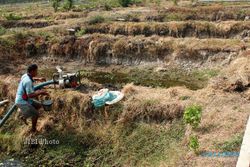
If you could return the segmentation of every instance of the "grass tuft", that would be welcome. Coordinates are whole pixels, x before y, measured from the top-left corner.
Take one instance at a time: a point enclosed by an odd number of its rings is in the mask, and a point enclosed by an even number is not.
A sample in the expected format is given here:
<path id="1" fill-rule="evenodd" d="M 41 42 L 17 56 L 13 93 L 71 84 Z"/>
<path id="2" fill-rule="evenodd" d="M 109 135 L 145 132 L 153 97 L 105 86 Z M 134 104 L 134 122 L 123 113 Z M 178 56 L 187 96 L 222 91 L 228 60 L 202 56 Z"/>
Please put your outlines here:
<path id="1" fill-rule="evenodd" d="M 224 142 L 216 144 L 216 148 L 222 151 L 239 151 L 240 149 L 241 144 L 243 140 L 243 134 L 237 134 L 231 137 L 231 138 Z"/>
<path id="2" fill-rule="evenodd" d="M 105 18 L 104 17 L 100 15 L 96 15 L 96 16 L 91 17 L 88 22 L 90 25 L 101 23 L 105 22 Z"/>

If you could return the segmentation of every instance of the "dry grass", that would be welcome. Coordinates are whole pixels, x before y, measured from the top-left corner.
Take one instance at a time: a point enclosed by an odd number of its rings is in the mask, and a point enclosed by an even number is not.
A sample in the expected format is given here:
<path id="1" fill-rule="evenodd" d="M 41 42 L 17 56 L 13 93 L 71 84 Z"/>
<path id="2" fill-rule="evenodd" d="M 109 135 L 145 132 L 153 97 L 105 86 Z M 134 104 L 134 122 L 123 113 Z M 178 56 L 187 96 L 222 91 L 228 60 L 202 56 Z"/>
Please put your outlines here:
<path id="1" fill-rule="evenodd" d="M 203 110 L 202 118 L 200 127 L 194 131 L 198 136 L 200 143 L 200 151 L 223 151 L 218 145 L 229 140 L 235 135 L 244 131 L 245 124 L 249 114 L 250 105 L 249 104 L 249 91 L 238 93 L 231 93 L 225 92 L 219 88 L 214 89 L 211 85 L 206 88 L 196 91 L 192 91 L 182 87 L 175 87 L 167 89 L 139 87 L 132 84 L 128 84 L 122 90 L 125 94 L 124 101 L 120 102 L 122 106 L 115 122 L 119 125 L 124 125 L 121 123 L 127 123 L 146 122 L 152 125 L 152 122 L 159 123 L 167 122 L 182 118 L 182 114 L 185 106 L 196 103 L 202 106 Z M 114 145 L 117 140 L 116 129 L 109 130 L 112 125 L 112 121 L 103 121 L 97 113 L 88 113 L 88 108 L 90 100 L 88 94 L 84 94 L 76 91 L 64 90 L 51 91 L 52 98 L 55 102 L 53 111 L 49 113 L 44 113 L 43 117 L 39 122 L 40 131 L 45 134 L 54 128 L 63 132 L 72 132 L 83 133 L 87 135 L 82 142 L 86 142 L 87 139 L 95 137 L 93 141 L 89 143 L 93 148 L 97 142 L 103 145 L 98 145 L 90 155 L 89 159 L 92 163 L 91 157 L 96 157 L 97 152 L 102 146 L 109 151 L 110 147 L 110 143 Z M 209 165 L 213 162 L 217 165 L 230 165 L 236 162 L 235 158 L 221 159 L 212 160 L 199 157 L 186 151 L 183 160 L 188 164 L 196 164 L 196 166 Z M 235 76 L 243 75 L 248 75 L 248 57 L 243 57 L 232 62 L 232 65 L 227 67 L 223 72 L 224 75 Z M 26 129 L 16 129 L 16 133 L 22 138 L 29 135 Z M 115 112 L 119 108 L 113 108 L 111 112 Z M 190 98 L 187 99 L 181 98 L 185 96 Z M 88 123 L 89 118 L 94 120 Z M 17 142 L 16 148 L 20 145 Z M 112 139 L 108 136 L 112 134 Z M 6 139 L 6 141 L 13 139 Z M 17 141 L 23 141 L 21 139 Z M 165 164 L 163 160 L 162 164 Z"/>
<path id="2" fill-rule="evenodd" d="M 6 76 L 0 76 L 1 80 L 0 85 L 0 98 L 7 98 L 11 101 L 13 101 L 15 98 L 16 91 L 18 84 L 18 79 L 16 77 L 12 76 L 4 77 Z"/>
<path id="3" fill-rule="evenodd" d="M 245 57 L 234 60 L 247 44 L 237 39 L 202 39 L 190 38 L 180 39 L 154 36 L 156 35 L 168 35 L 177 37 L 190 36 L 207 36 L 227 38 L 239 33 L 245 29 L 249 29 L 249 22 L 230 21 L 221 23 L 198 22 L 141 23 L 121 23 L 103 24 L 91 27 L 93 31 L 115 34 L 111 35 L 92 34 L 78 38 L 67 38 L 47 44 L 43 38 L 21 38 L 13 45 L 0 45 L 1 64 L 6 65 L 7 61 L 15 60 L 21 62 L 20 57 L 24 60 L 26 53 L 26 44 L 34 42 L 34 46 L 48 44 L 45 53 L 51 53 L 57 57 L 79 58 L 87 63 L 107 62 L 117 64 L 122 64 L 126 62 L 156 61 L 160 59 L 164 62 L 175 62 L 180 60 L 203 63 L 213 57 L 218 63 L 227 58 L 233 51 L 237 56 L 232 57 L 220 76 L 214 79 L 208 87 L 194 92 L 183 87 L 175 87 L 167 89 L 141 87 L 130 84 L 126 85 L 122 91 L 125 95 L 125 99 L 117 105 L 112 106 L 110 116 L 105 120 L 98 110 L 90 111 L 90 95 L 93 92 L 85 93 L 69 90 L 49 90 L 54 101 L 54 107 L 52 112 L 44 112 L 39 122 L 39 130 L 42 135 L 59 133 L 58 138 L 64 134 L 73 138 L 75 142 L 70 147 L 77 145 L 89 149 L 83 156 L 88 156 L 87 162 L 99 164 L 107 163 L 129 166 L 134 163 L 149 164 L 145 159 L 145 149 L 150 154 L 154 145 L 158 150 L 164 144 L 172 141 L 165 136 L 170 136 L 175 133 L 164 135 L 160 129 L 168 128 L 171 121 L 174 126 L 174 121 L 182 118 L 183 111 L 185 106 L 196 103 L 202 106 L 203 110 L 201 125 L 194 133 L 198 135 L 201 151 L 223 151 L 222 148 L 216 146 L 229 140 L 236 134 L 243 132 L 250 108 L 249 101 L 250 97 L 249 84 L 249 63 L 248 52 L 244 52 Z M 175 167 L 179 157 L 184 163 L 179 165 L 200 166 L 231 166 L 235 165 L 236 158 L 221 159 L 208 159 L 196 156 L 184 149 L 180 152 L 176 148 L 185 148 L 187 142 L 183 141 L 184 146 L 180 144 L 175 141 L 166 154 L 166 159 L 160 161 L 163 167 L 172 163 Z M 168 8 L 156 14 L 166 16 L 169 12 L 179 14 L 178 18 L 168 18 L 166 19 L 189 20 L 184 15 L 191 16 L 198 20 L 227 20 L 236 16 L 238 9 L 226 11 L 223 16 L 220 11 L 229 10 L 221 6 L 191 8 L 177 7 Z M 1 145 L 1 149 L 10 151 L 23 149 L 22 143 L 24 138 L 31 137 L 28 131 L 29 126 L 20 125 L 16 119 L 10 121 L 7 128 L 11 129 L 14 133 L 10 135 L 6 134 L 0 136 L 0 142 L 6 145 Z M 55 34 L 64 34 L 64 29 L 69 26 L 74 25 L 85 16 L 85 13 L 58 13 L 47 19 L 66 19 L 63 23 L 49 28 L 57 28 Z M 7 97 L 11 100 L 14 100 L 19 77 L 7 77 L 5 72 L 1 77 L 0 90 L 1 99 Z M 240 79 L 247 90 L 240 93 L 235 91 L 229 92 L 222 91 L 225 87 L 231 85 Z M 46 13 L 52 9 L 45 11 L 37 10 L 41 18 L 48 17 Z M 26 15 L 24 10 L 23 18 L 32 20 L 36 16 Z M 127 126 L 121 123 L 140 124 L 137 128 Z M 122 36 L 118 34 L 129 35 L 154 35 L 150 37 L 140 36 Z M 80 139 L 70 136 L 74 132 L 82 136 Z M 23 11 L 16 5 L 17 12 Z M 18 67 L 17 71 L 21 71 L 24 67 Z M 145 145 L 149 140 L 151 145 Z M 124 13 L 132 12 L 128 9 Z M 196 31 L 191 32 L 188 27 Z M 194 12 L 199 11 L 199 16 Z M 226 82 L 223 81 L 226 76 Z M 222 58 L 218 58 L 222 54 Z"/>
<path id="4" fill-rule="evenodd" d="M 205 38 L 205 37 L 209 38 L 213 37 L 222 38 L 227 38 L 234 37 L 240 34 L 245 30 L 250 28 L 250 24 L 248 22 L 240 21 L 229 21 L 218 23 L 214 23 L 203 21 L 192 21 L 180 22 L 182 21 L 177 22 L 173 21 L 174 22 L 158 23 L 154 23 L 147 22 L 135 23 L 130 22 L 122 23 L 116 22 L 99 24 L 86 27 L 86 33 L 100 33 L 118 35 L 143 35 L 147 36 L 158 35 L 162 36 L 185 37 L 191 37 L 189 36 L 198 37 Z"/>
<path id="5" fill-rule="evenodd" d="M 210 59 L 211 63 L 221 62 L 229 57 L 232 51 L 236 54 L 248 47 L 244 42 L 236 39 L 204 39 L 186 38 L 182 39 L 170 38 L 162 38 L 158 36 L 147 37 L 139 36 L 134 37 L 128 36 L 116 36 L 108 35 L 95 34 L 91 35 L 86 35 L 76 40 L 75 38 L 67 38 L 62 41 L 51 46 L 50 53 L 56 56 L 71 57 L 69 58 L 79 57 L 86 62 L 90 63 L 119 64 L 139 64 L 142 62 L 151 62 L 160 61 L 173 63 L 179 60 L 185 61 L 190 59 L 194 62 L 205 62 Z"/>
<path id="6" fill-rule="evenodd" d="M 121 91 L 125 96 L 128 96 L 136 93 L 136 90 L 133 83 L 129 83 L 131 84 L 126 84 Z"/>
<path id="7" fill-rule="evenodd" d="M 243 9 L 244 5 L 238 5 L 240 6 L 234 5 L 228 5 L 228 6 L 216 4 L 212 4 L 208 6 L 196 6 L 191 8 L 189 7 L 172 7 L 165 9 L 161 10 L 161 15 L 164 15 L 166 20 L 201 20 L 212 21 L 239 20 L 244 20 L 245 16 L 249 15 L 249 11 L 247 5 L 245 9 L 244 7 Z"/>
<path id="8" fill-rule="evenodd" d="M 140 121 L 153 122 L 164 122 L 182 117 L 182 114 L 184 110 L 185 102 L 185 101 L 180 100 L 181 98 L 179 97 L 184 96 L 185 91 L 181 93 L 176 89 L 170 89 L 166 90 L 160 89 L 153 89 L 141 87 L 133 87 L 133 92 L 135 93 L 131 94 L 128 98 L 127 97 L 124 103 L 124 109 L 119 118 L 119 122 L 127 123 L 132 122 Z M 127 85 L 127 87 L 130 86 L 131 88 L 131 85 Z"/>
<path id="9" fill-rule="evenodd" d="M 226 91 L 242 91 L 248 88 L 250 83 L 249 68 L 249 58 L 247 57 L 242 57 L 241 55 L 241 57 L 232 62 L 230 66 L 228 68 L 224 69 L 222 73 L 219 77 L 212 80 L 210 86 L 216 89 L 222 89 Z M 241 54 L 244 55 L 244 53 Z"/>
<path id="10" fill-rule="evenodd" d="M 45 118 L 43 118 L 40 120 L 39 121 L 38 131 L 43 133 L 47 133 L 49 131 L 53 129 L 54 123 L 55 125 L 54 118 L 51 116 L 45 116 Z"/>
<path id="11" fill-rule="evenodd" d="M 0 22 L 1 26 L 2 26 L 9 29 L 12 28 L 20 27 L 35 28 L 39 28 L 46 27 L 51 25 L 55 25 L 56 23 L 52 21 L 2 21 Z"/>
<path id="12" fill-rule="evenodd" d="M 89 115 L 93 114 L 94 113 L 90 113 L 89 106 L 90 108 L 90 101 L 91 103 L 90 97 L 88 94 L 84 94 L 76 91 L 58 90 L 59 91 L 55 91 L 51 92 L 51 95 L 54 102 L 54 111 L 49 115 L 53 114 L 55 121 L 62 121 L 63 127 L 60 127 L 65 130 L 73 128 L 78 130 L 81 131 L 87 120 Z"/>

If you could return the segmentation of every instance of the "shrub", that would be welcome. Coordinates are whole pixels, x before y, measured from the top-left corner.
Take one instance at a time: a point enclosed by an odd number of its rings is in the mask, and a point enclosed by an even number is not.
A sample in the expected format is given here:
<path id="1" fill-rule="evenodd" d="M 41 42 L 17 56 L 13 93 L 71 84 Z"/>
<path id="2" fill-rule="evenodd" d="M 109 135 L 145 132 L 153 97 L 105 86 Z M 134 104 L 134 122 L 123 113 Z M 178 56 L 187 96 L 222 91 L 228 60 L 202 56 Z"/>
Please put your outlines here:
<path id="1" fill-rule="evenodd" d="M 182 96 L 181 95 L 180 100 L 186 100 L 190 99 L 190 96 Z"/>
<path id="2" fill-rule="evenodd" d="M 9 15 L 5 15 L 5 18 L 8 20 L 20 20 L 23 18 L 21 16 L 11 13 L 7 14 Z"/>
<path id="3" fill-rule="evenodd" d="M 93 24 L 103 23 L 105 20 L 105 18 L 103 16 L 97 15 L 92 17 L 91 17 L 88 22 L 90 22 L 88 23 L 92 25 Z"/>
<path id="4" fill-rule="evenodd" d="M 18 41 L 18 40 L 22 40 L 30 36 L 31 36 L 31 34 L 27 32 L 14 32 L 14 39 Z"/>
<path id="5" fill-rule="evenodd" d="M 134 4 L 142 4 L 144 2 L 141 0 L 132 0 L 131 3 Z M 161 0 L 156 0 L 159 1 Z"/>
<path id="6" fill-rule="evenodd" d="M 174 5 L 178 6 L 176 5 L 178 5 L 178 0 L 173 0 Z"/>
<path id="7" fill-rule="evenodd" d="M 6 29 L 4 27 L 0 26 L 0 36 L 5 34 L 6 33 Z"/>
<path id="8" fill-rule="evenodd" d="M 128 7 L 131 3 L 132 5 L 132 0 L 119 0 L 119 4 L 123 7 Z"/>
<path id="9" fill-rule="evenodd" d="M 84 29 L 82 29 L 76 32 L 76 36 L 79 37 L 85 34 L 86 32 L 86 30 Z"/>
<path id="10" fill-rule="evenodd" d="M 195 151 L 196 153 L 198 150 L 199 146 L 199 142 L 197 136 L 191 136 L 190 139 L 189 144 L 189 148 Z"/>
<path id="11" fill-rule="evenodd" d="M 73 0 L 66 0 L 64 4 L 63 5 L 63 9 L 68 10 L 72 9 L 73 5 Z"/>
<path id="12" fill-rule="evenodd" d="M 139 14 L 129 14 L 125 16 L 125 20 L 128 21 L 135 22 L 139 22 L 140 20 L 139 16 L 137 15 Z"/>
<path id="13" fill-rule="evenodd" d="M 223 151 L 237 151 L 239 150 L 242 143 L 243 138 L 243 134 L 239 133 L 240 134 L 237 134 L 233 136 L 229 139 L 228 140 L 223 142 L 224 143 L 220 143 L 216 144 L 216 146 L 215 147 L 220 150 Z"/>
<path id="14" fill-rule="evenodd" d="M 60 5 L 60 0 L 52 0 L 52 7 L 53 7 L 55 12 L 57 12 Z"/>
<path id="15" fill-rule="evenodd" d="M 112 10 L 112 6 L 110 4 L 106 3 L 104 4 L 104 8 L 107 12 L 108 11 Z"/>
<path id="16" fill-rule="evenodd" d="M 197 128 L 201 120 L 201 114 L 202 110 L 201 106 L 197 105 L 193 105 L 191 106 L 190 106 L 185 109 L 184 116 L 184 120 L 186 124 L 189 124 L 193 127 L 191 128 Z"/>
<path id="17" fill-rule="evenodd" d="M 196 70 L 192 72 L 193 75 L 196 79 L 201 80 L 207 80 L 213 77 L 218 76 L 219 72 L 219 70 L 215 69 L 206 69 L 202 70 Z"/>

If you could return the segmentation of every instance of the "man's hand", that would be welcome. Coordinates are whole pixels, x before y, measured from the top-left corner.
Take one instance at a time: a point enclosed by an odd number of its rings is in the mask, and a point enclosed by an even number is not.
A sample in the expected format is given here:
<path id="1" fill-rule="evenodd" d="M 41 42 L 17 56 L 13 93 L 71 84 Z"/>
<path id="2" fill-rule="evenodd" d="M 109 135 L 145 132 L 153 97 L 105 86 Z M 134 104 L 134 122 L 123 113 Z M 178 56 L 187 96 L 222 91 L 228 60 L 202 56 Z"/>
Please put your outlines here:
<path id="1" fill-rule="evenodd" d="M 49 93 L 47 91 L 43 90 L 38 90 L 33 93 L 29 94 L 28 95 L 29 98 L 34 98 L 39 96 L 40 95 L 49 95 Z"/>
<path id="2" fill-rule="evenodd" d="M 38 90 L 35 92 L 39 95 L 49 95 L 49 93 L 47 91 L 43 90 Z"/>

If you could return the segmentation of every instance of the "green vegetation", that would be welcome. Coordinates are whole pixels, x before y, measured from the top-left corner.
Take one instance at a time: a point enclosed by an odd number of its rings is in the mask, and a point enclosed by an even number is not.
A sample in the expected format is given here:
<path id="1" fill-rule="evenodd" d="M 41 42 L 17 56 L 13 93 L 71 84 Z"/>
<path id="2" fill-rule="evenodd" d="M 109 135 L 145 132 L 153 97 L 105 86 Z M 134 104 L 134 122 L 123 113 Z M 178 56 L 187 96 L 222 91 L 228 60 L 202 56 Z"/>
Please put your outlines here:
<path id="1" fill-rule="evenodd" d="M 201 70 L 193 71 L 192 74 L 194 76 L 199 80 L 207 80 L 218 75 L 219 74 L 219 70 L 215 69 L 203 69 L 205 70 Z"/>
<path id="2" fill-rule="evenodd" d="M 13 38 L 0 38 L 0 42 L 1 46 L 3 46 L 7 48 L 12 47 L 16 44 L 16 40 Z"/>
<path id="3" fill-rule="evenodd" d="M 55 34 L 51 33 L 53 32 L 45 31 L 40 31 L 38 32 L 34 35 L 40 36 L 44 38 L 46 39 L 44 40 L 51 41 L 56 38 Z"/>
<path id="4" fill-rule="evenodd" d="M 201 106 L 197 105 L 192 105 L 185 108 L 183 119 L 184 117 L 184 122 L 189 125 L 194 129 L 197 128 L 200 123 L 201 119 L 201 114 L 202 110 Z M 198 154 L 199 148 L 199 143 L 197 135 L 191 135 L 189 138 L 189 148 L 195 152 L 197 154 Z"/>
<path id="5" fill-rule="evenodd" d="M 22 18 L 22 16 L 12 13 L 10 13 L 3 16 L 8 20 L 21 20 Z"/>
<path id="6" fill-rule="evenodd" d="M 156 165 L 161 161 L 166 161 L 166 154 L 170 158 L 172 157 L 167 152 L 172 149 L 172 145 L 178 145 L 184 133 L 182 124 L 178 123 L 172 126 L 169 130 L 162 127 L 156 128 L 147 124 L 140 123 L 140 124 L 130 126 L 130 127 L 120 129 L 120 127 L 116 130 L 117 137 L 113 138 L 108 137 L 101 145 L 97 145 L 92 149 L 88 151 L 87 155 L 88 159 L 84 162 L 90 166 L 118 166 L 126 164 L 129 166 L 146 166 L 144 165 L 152 166 Z"/>
<path id="7" fill-rule="evenodd" d="M 54 8 L 54 12 L 57 12 L 60 8 L 62 2 L 62 9 L 68 11 L 72 9 L 73 7 L 73 0 L 62 0 L 64 1 L 60 0 L 52 0 L 52 7 Z"/>
<path id="8" fill-rule="evenodd" d="M 36 2 L 40 2 L 42 0 L 7 0 L 5 1 L 0 1 L 0 4 L 5 4 L 18 3 L 25 3 L 32 2 L 32 3 Z"/>
<path id="9" fill-rule="evenodd" d="M 190 136 L 189 147 L 190 149 L 197 153 L 199 148 L 199 144 L 198 137 L 196 136 Z"/>
<path id="10" fill-rule="evenodd" d="M 112 10 L 112 8 L 111 4 L 110 4 L 106 2 L 104 4 L 104 8 L 107 12 L 108 11 Z"/>
<path id="11" fill-rule="evenodd" d="M 178 5 L 178 0 L 173 0 L 174 5 L 178 6 L 176 5 Z"/>
<path id="12" fill-rule="evenodd" d="M 91 167 L 98 166 L 121 166 L 125 164 L 129 166 L 157 166 L 161 163 L 175 165 L 183 155 L 184 151 L 181 146 L 181 142 L 184 135 L 184 124 L 180 121 L 175 120 L 169 128 L 159 125 L 153 125 L 142 123 L 127 125 L 108 125 L 95 123 L 95 126 L 87 127 L 80 133 L 68 132 L 64 132 L 54 129 L 46 134 L 37 136 L 36 138 L 45 138 L 48 140 L 59 139 L 60 143 L 57 145 L 39 145 L 41 146 L 33 145 L 28 147 L 21 144 L 24 142 L 19 142 L 22 146 L 22 150 L 32 151 L 33 153 L 29 156 L 23 151 L 18 151 L 12 147 L 8 150 L 11 152 L 17 151 L 14 155 L 22 159 L 25 164 L 33 164 L 31 165 L 45 164 L 50 166 L 58 165 L 62 166 L 69 165 L 80 166 L 82 165 Z M 0 145 L 4 150 L 8 149 L 5 146 L 12 146 L 14 139 L 12 134 L 1 134 L 0 139 Z M 9 157 L 5 155 L 5 157 L 1 157 L 0 159 Z"/>
<path id="13" fill-rule="evenodd" d="M 60 0 L 52 0 L 52 7 L 54 8 L 54 12 L 57 12 L 60 5 Z"/>
<path id="14" fill-rule="evenodd" d="M 241 133 L 239 134 L 237 134 L 233 136 L 228 140 L 224 142 L 215 144 L 216 145 L 215 147 L 220 150 L 223 151 L 239 151 L 241 144 L 243 140 L 243 134 Z"/>
<path id="15" fill-rule="evenodd" d="M 88 22 L 90 25 L 101 23 L 105 22 L 105 18 L 104 17 L 100 15 L 96 15 L 96 16 L 91 17 Z"/>
<path id="16" fill-rule="evenodd" d="M 187 100 L 191 98 L 190 96 L 182 96 L 181 95 L 180 100 Z"/>
<path id="17" fill-rule="evenodd" d="M 198 105 L 192 105 L 186 108 L 184 113 L 184 117 L 183 117 L 186 124 L 188 124 L 192 126 L 192 128 L 197 128 L 201 120 L 202 107 Z"/>
<path id="18" fill-rule="evenodd" d="M 82 74 L 87 78 L 92 81 L 97 82 L 102 84 L 107 83 L 115 85 L 119 87 L 124 85 L 124 84 L 133 82 L 136 85 L 140 85 L 154 87 L 163 87 L 167 88 L 173 86 L 185 86 L 190 89 L 195 90 L 202 88 L 206 85 L 207 81 L 207 79 L 200 80 L 194 75 L 197 75 L 193 73 L 191 74 L 187 74 L 187 72 L 179 70 L 173 69 L 175 70 L 169 70 L 165 72 L 156 72 L 151 69 L 141 69 L 138 68 L 130 70 L 127 72 L 113 71 L 112 73 L 100 71 L 86 71 Z"/>
<path id="19" fill-rule="evenodd" d="M 132 0 L 119 0 L 120 5 L 124 7 L 128 7 L 131 3 L 132 5 Z"/>
<path id="20" fill-rule="evenodd" d="M 185 16 L 183 14 L 179 13 L 171 13 L 167 14 L 164 18 L 164 21 L 178 21 L 185 20 Z"/>
<path id="21" fill-rule="evenodd" d="M 4 27 L 0 26 L 0 36 L 5 34 L 6 33 L 6 29 Z"/>
<path id="22" fill-rule="evenodd" d="M 14 32 L 14 39 L 17 41 L 21 40 L 33 35 L 32 33 L 28 32 Z"/>
<path id="23" fill-rule="evenodd" d="M 81 29 L 80 30 L 76 32 L 76 36 L 79 37 L 83 36 L 86 32 L 87 31 L 83 28 Z"/>
<path id="24" fill-rule="evenodd" d="M 142 4 L 143 1 L 141 0 L 90 0 L 92 1 L 88 1 L 84 3 L 76 4 L 77 8 L 84 9 L 102 8 L 103 8 L 107 11 L 109 11 L 114 7 L 120 7 L 120 6 L 124 7 L 128 7 L 129 5 L 138 4 Z"/>
<path id="25" fill-rule="evenodd" d="M 128 7 L 129 5 L 136 4 L 141 4 L 142 2 L 142 0 L 119 0 L 119 4 L 123 7 Z"/>
<path id="26" fill-rule="evenodd" d="M 125 16 L 125 20 L 127 21 L 138 22 L 140 21 L 139 15 L 137 14 L 129 14 Z"/>
<path id="27" fill-rule="evenodd" d="M 69 11 L 71 8 L 72 10 L 73 4 L 73 0 L 66 0 L 63 5 L 63 9 Z"/>

